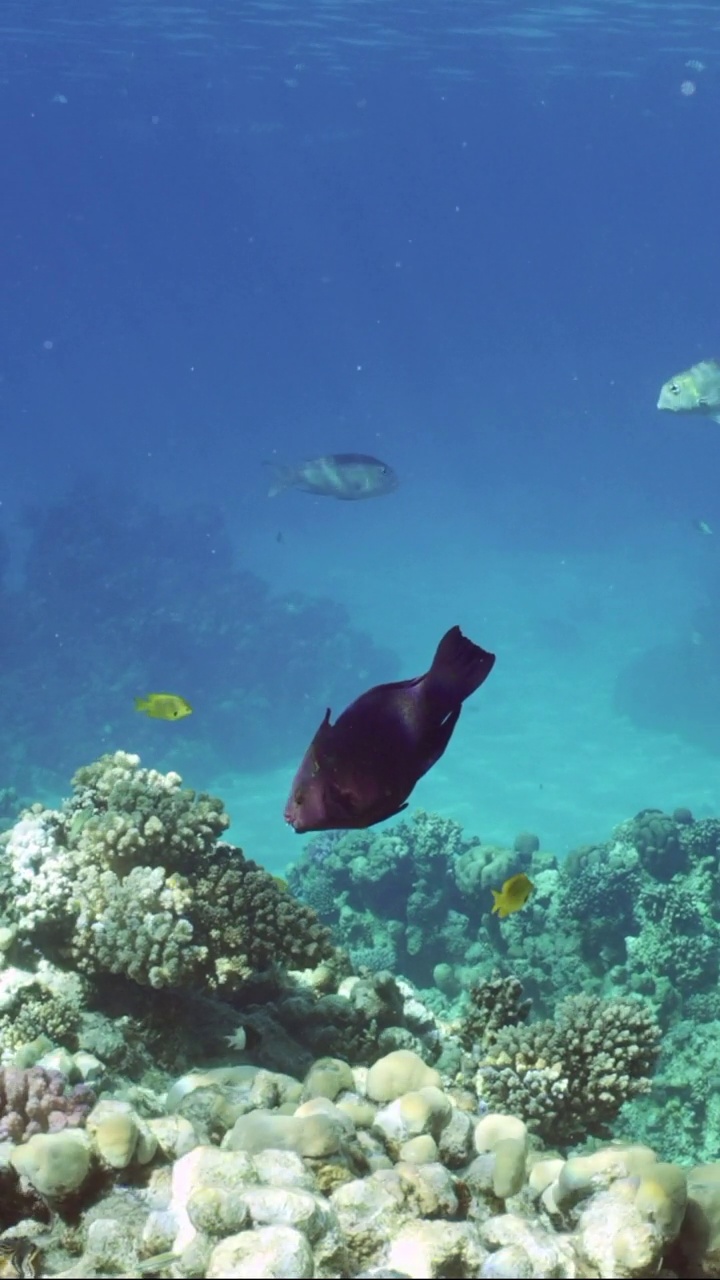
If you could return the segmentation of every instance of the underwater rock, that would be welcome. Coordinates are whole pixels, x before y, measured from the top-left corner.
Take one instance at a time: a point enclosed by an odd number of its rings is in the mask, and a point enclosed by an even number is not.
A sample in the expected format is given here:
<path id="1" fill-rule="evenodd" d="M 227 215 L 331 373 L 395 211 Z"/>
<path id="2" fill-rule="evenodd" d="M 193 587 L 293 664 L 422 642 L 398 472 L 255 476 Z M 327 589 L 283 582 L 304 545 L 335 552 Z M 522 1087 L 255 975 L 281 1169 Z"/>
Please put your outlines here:
<path id="1" fill-rule="evenodd" d="M 137 1115 L 128 1103 L 114 1099 L 102 1099 L 87 1118 L 87 1131 L 92 1140 L 93 1146 L 102 1163 L 116 1170 L 126 1169 L 132 1163 L 143 1165 L 152 1160 L 157 1148 L 157 1138 L 145 1121 Z"/>
<path id="2" fill-rule="evenodd" d="M 325 1058 L 316 1061 L 306 1076 L 302 1094 L 303 1100 L 320 1096 L 334 1101 L 342 1090 L 352 1090 L 354 1086 L 354 1078 L 349 1064 L 343 1060 L 334 1058 Z"/>
<path id="3" fill-rule="evenodd" d="M 213 1249 L 205 1275 L 208 1280 L 232 1280 L 236 1277 L 259 1277 L 278 1276 L 293 1280 L 310 1280 L 315 1275 L 313 1253 L 305 1236 L 293 1228 L 284 1226 L 271 1226 L 258 1228 L 228 1237 Z"/>
<path id="4" fill-rule="evenodd" d="M 258 1152 L 268 1148 L 293 1151 L 302 1156 L 318 1158 L 333 1155 L 340 1151 L 346 1131 L 344 1125 L 330 1116 L 322 1114 L 302 1116 L 290 1116 L 273 1114 L 269 1112 L 254 1111 L 247 1115 L 239 1117 L 226 1140 L 226 1149 L 232 1151 Z"/>
<path id="5" fill-rule="evenodd" d="M 478 1275 L 488 1253 L 480 1242 L 475 1228 L 470 1223 L 452 1223 L 444 1221 L 411 1221 L 401 1226 L 392 1240 L 387 1257 L 388 1265 L 418 1280 L 433 1280 L 437 1277 L 451 1275 L 455 1277 L 473 1277 Z"/>
<path id="6" fill-rule="evenodd" d="M 440 1089 L 434 1086 L 426 1086 L 421 1089 L 405 1093 L 378 1111 L 373 1124 L 373 1132 L 381 1136 L 391 1154 L 410 1139 L 425 1134 L 437 1139 L 450 1119 L 453 1108 L 450 1101 Z"/>
<path id="7" fill-rule="evenodd" d="M 90 1143 L 86 1134 L 78 1130 L 64 1130 L 60 1132 L 33 1135 L 28 1141 L 17 1146 L 11 1153 L 10 1162 L 17 1172 L 28 1180 L 41 1196 L 53 1201 L 69 1196 L 81 1187 L 90 1171 L 91 1161 Z"/>
<path id="8" fill-rule="evenodd" d="M 432 1068 L 427 1066 L 417 1054 L 408 1050 L 398 1049 L 377 1060 L 369 1070 L 367 1078 L 367 1095 L 376 1102 L 389 1102 L 400 1097 L 404 1094 L 428 1086 L 440 1087 L 442 1083 L 439 1073 Z"/>
<path id="9" fill-rule="evenodd" d="M 438 1146 L 431 1134 L 422 1134 L 404 1141 L 398 1148 L 398 1158 L 400 1162 L 412 1165 L 433 1164 L 438 1161 Z"/>
<path id="10" fill-rule="evenodd" d="M 525 1162 L 529 1144 L 527 1128 L 523 1122 L 514 1116 L 490 1113 L 481 1119 L 475 1127 L 474 1142 L 478 1154 L 489 1152 L 494 1156 L 493 1175 L 493 1192 L 500 1200 L 518 1193 L 525 1180 Z"/>

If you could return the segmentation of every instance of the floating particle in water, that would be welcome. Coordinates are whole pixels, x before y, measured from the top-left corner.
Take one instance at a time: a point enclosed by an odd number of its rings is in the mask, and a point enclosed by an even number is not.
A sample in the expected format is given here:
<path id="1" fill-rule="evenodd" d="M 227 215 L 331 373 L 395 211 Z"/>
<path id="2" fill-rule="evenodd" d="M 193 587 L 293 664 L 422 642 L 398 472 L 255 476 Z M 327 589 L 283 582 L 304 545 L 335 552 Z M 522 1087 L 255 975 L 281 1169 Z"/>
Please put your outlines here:
<path id="1" fill-rule="evenodd" d="M 680 93 L 684 96 L 688 97 L 693 96 L 696 92 L 697 86 L 695 82 L 691 80 L 684 80 L 680 86 Z"/>
<path id="2" fill-rule="evenodd" d="M 706 64 L 697 59 L 688 59 L 685 64 L 686 68 L 699 72 L 704 71 Z"/>

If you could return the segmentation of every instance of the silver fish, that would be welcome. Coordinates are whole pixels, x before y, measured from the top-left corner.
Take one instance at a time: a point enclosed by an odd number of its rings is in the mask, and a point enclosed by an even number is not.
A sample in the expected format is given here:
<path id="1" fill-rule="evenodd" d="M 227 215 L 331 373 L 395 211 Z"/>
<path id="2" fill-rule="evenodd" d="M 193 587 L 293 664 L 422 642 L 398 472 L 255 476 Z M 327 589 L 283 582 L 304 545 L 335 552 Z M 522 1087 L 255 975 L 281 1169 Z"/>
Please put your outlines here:
<path id="1" fill-rule="evenodd" d="M 388 464 L 372 456 L 361 454 L 346 453 L 322 456 L 304 461 L 294 466 L 286 466 L 273 462 L 265 463 L 276 468 L 277 478 L 269 491 L 270 498 L 292 487 L 315 495 L 332 497 L 342 500 L 351 501 L 381 496 L 395 490 L 399 483 L 397 475 Z"/>
<path id="2" fill-rule="evenodd" d="M 720 364 L 714 359 L 708 359 L 695 364 L 689 369 L 676 375 L 663 384 L 657 404 L 657 409 L 709 417 L 720 424 Z"/>

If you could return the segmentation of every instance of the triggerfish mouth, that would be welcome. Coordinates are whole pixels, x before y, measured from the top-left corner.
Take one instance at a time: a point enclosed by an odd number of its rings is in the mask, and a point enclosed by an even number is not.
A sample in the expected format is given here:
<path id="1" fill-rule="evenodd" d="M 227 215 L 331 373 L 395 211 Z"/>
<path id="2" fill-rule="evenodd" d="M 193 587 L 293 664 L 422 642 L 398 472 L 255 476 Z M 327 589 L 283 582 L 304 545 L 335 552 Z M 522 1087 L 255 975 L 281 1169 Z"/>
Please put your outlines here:
<path id="1" fill-rule="evenodd" d="M 463 702 L 480 687 L 492 670 L 496 658 L 464 636 L 456 625 L 443 636 L 428 672 L 413 679 L 375 686 L 359 697 L 331 725 L 329 708 L 297 771 L 283 816 L 297 833 L 333 829 L 364 829 L 402 812 L 417 781 L 435 765 L 446 749 L 459 718 Z"/>

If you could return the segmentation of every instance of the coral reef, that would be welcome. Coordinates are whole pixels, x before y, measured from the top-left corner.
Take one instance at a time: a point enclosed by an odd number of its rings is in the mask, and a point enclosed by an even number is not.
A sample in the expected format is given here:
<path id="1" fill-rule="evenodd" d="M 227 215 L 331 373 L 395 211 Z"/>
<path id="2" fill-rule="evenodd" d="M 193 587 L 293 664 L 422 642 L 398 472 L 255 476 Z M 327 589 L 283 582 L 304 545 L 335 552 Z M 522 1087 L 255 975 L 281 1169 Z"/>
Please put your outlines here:
<path id="1" fill-rule="evenodd" d="M 489 1046 L 495 1042 L 502 1029 L 516 1026 L 529 1018 L 532 1002 L 528 999 L 523 999 L 522 985 L 515 976 L 505 976 L 495 973 L 491 977 L 472 986 L 469 992 L 469 1003 L 463 1018 L 457 1025 L 457 1033 L 461 1042 L 466 1049 L 471 1050 L 477 1045 Z"/>
<path id="2" fill-rule="evenodd" d="M 704 1278 L 720 1275 L 719 1165 L 714 1164 L 720 1121 L 714 1086 L 720 1027 L 717 956 L 720 924 L 720 822 L 646 810 L 618 828 L 606 845 L 580 848 L 561 865 L 526 832 L 508 849 L 466 836 L 459 824 L 423 812 L 385 831 L 326 835 L 312 842 L 288 881 L 319 906 L 359 971 L 309 907 L 223 839 L 228 822 L 219 799 L 185 789 L 178 774 L 142 768 L 138 757 L 118 752 L 77 771 L 70 799 L 56 811 L 33 806 L 0 839 L 0 1142 L 0 1262 L 55 1274 L 300 1275 L 357 1280 L 365 1274 L 434 1277 L 574 1276 Z M 530 903 L 502 923 L 491 915 L 491 889 L 522 868 L 536 884 Z M 615 1144 L 587 1153 L 574 1148 L 613 1135 Z M 396 975 L 407 963 L 423 986 Z"/>
<path id="3" fill-rule="evenodd" d="M 315 1276 L 319 1280 L 360 1280 L 364 1277 L 483 1279 L 595 1276 L 628 1280 L 662 1274 L 668 1280 L 716 1277 L 720 1235 L 717 1194 L 720 1164 L 684 1169 L 660 1160 L 653 1149 L 621 1142 L 566 1159 L 532 1145 L 524 1121 L 506 1112 L 487 1113 L 474 1091 L 456 1086 L 411 1051 L 399 1050 L 382 1055 L 370 1069 L 327 1056 L 292 1074 L 254 1065 L 228 1066 L 175 1078 L 148 1113 L 150 1090 L 143 1104 L 106 1096 L 91 1110 L 84 1131 L 50 1132 L 15 1144 L 0 1172 L 0 1203 L 26 1215 L 0 1237 L 0 1255 L 40 1263 L 44 1275 L 71 1276 L 167 1274 L 218 1280 L 233 1276 Z M 53 1205 L 53 1220 L 47 1225 L 45 1204 Z"/>
<path id="4" fill-rule="evenodd" d="M 558 1007 L 555 1019 L 493 1030 L 479 1064 L 477 1089 L 491 1107 L 523 1118 L 530 1130 L 549 1144 L 565 1147 L 584 1140 L 587 1136 L 608 1138 L 624 1103 L 650 1090 L 650 1078 L 659 1054 L 660 1030 L 652 1011 L 637 1000 L 622 999 L 604 1000 L 595 996 L 568 996 Z"/>
<path id="5" fill-rule="evenodd" d="M 472 922 L 482 898 L 492 907 L 491 887 L 497 887 L 514 871 L 527 868 L 533 856 L 543 861 L 547 856 L 531 852 L 533 841 L 523 841 L 524 851 L 503 850 L 466 836 L 458 822 L 418 810 L 411 817 L 387 830 L 338 833 L 311 841 L 289 874 L 289 885 L 301 899 L 313 905 L 322 918 L 333 923 L 338 942 L 347 949 L 354 963 L 372 968 L 391 967 L 419 983 L 432 983 L 432 970 L 437 963 L 481 956 Z"/>
<path id="6" fill-rule="evenodd" d="M 0 949 L 0 1048 L 7 1050 L 15 1049 L 42 1036 L 49 1036 L 55 1042 L 74 1047 L 87 996 L 86 985 L 77 974 L 63 970 L 36 955 L 32 959 L 32 970 L 8 964 L 2 965 L 2 949 Z M 8 944 L 12 946 L 17 935 L 15 930 L 8 930 Z"/>
<path id="7" fill-rule="evenodd" d="M 519 980 L 538 1017 L 552 1017 L 559 996 L 582 994 L 609 999 L 641 997 L 655 1009 L 664 1035 L 680 1024 L 712 1029 L 720 1020 L 720 820 L 695 818 L 682 806 L 669 814 L 647 809 L 618 826 L 606 843 L 576 848 L 561 864 L 525 834 L 508 850 L 465 835 L 460 825 L 419 813 L 388 831 L 309 842 L 290 879 L 298 893 L 323 907 L 323 916 L 357 964 L 393 956 L 395 964 L 422 988 L 422 999 L 464 1037 L 466 1048 L 482 1039 L 493 977 Z M 697 1070 L 698 1050 L 691 1051 L 691 1035 L 674 1036 L 658 1062 L 660 1080 L 672 1080 L 672 1106 L 679 1114 L 669 1143 L 669 1126 L 651 1101 L 638 1100 L 630 1114 L 637 1118 L 638 1134 L 651 1143 L 665 1143 L 676 1159 L 691 1160 L 698 1150 L 713 1152 L 720 1139 L 720 1121 L 713 1098 L 714 1069 Z M 491 914 L 490 889 L 522 869 L 536 886 L 524 909 L 500 923 Z M 424 906 L 421 950 L 412 956 L 407 941 L 419 886 Z M 430 830 L 437 836 L 433 845 L 425 837 Z"/>
<path id="8" fill-rule="evenodd" d="M 94 1092 L 85 1083 L 70 1085 L 63 1073 L 36 1066 L 29 1068 L 7 1065 L 0 1068 L 0 1141 L 25 1142 L 36 1133 L 55 1133 L 67 1127 L 74 1128 L 83 1125 L 95 1101 Z"/>
<path id="9" fill-rule="evenodd" d="M 260 969 L 275 965 L 312 966 L 331 952 L 328 931 L 269 874 L 218 838 L 229 822 L 219 800 L 182 788 L 180 776 L 140 768 L 139 758 L 118 751 L 77 772 L 73 781 L 74 795 L 59 812 L 33 808 L 0 841 L 0 883 L 4 888 L 5 927 L 11 929 L 15 945 L 32 944 L 48 959 L 60 964 L 70 962 L 87 975 L 119 974 L 149 987 L 232 988 Z"/>

